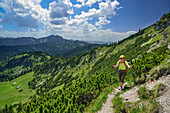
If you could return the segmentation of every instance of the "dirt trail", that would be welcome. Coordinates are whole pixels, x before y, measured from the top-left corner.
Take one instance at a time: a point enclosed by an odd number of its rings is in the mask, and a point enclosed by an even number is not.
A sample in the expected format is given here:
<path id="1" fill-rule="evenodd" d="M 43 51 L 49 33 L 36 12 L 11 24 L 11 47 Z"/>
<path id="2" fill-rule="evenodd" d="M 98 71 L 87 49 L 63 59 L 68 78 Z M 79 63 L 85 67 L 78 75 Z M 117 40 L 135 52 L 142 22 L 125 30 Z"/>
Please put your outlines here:
<path id="1" fill-rule="evenodd" d="M 105 103 L 103 103 L 103 105 L 100 111 L 97 112 L 100 113 L 114 113 L 114 112 L 112 101 L 113 97 L 114 99 L 115 94 L 116 94 L 121 91 L 117 89 L 119 88 L 115 88 L 113 92 L 110 94 L 109 94 L 107 99 Z"/>
<path id="2" fill-rule="evenodd" d="M 114 113 L 113 105 L 112 102 L 113 97 L 114 99 L 115 94 L 116 94 L 121 91 L 117 88 L 115 88 L 111 94 L 109 94 L 105 103 L 103 103 L 103 105 L 100 111 L 97 112 L 100 113 Z M 127 83 L 124 84 L 124 85 L 125 86 Z"/>
<path id="3" fill-rule="evenodd" d="M 157 98 L 157 102 L 159 102 L 163 109 L 163 112 L 166 113 L 170 113 L 170 75 L 166 76 L 161 77 L 159 80 L 158 80 L 154 82 L 150 82 L 146 83 L 146 88 L 150 90 L 153 90 L 157 84 L 162 83 L 167 87 L 167 91 L 162 93 L 164 94 L 163 95 Z M 112 105 L 112 100 L 117 93 L 121 91 L 117 89 L 119 88 L 115 88 L 113 92 L 110 94 L 109 94 L 107 99 L 105 103 L 103 103 L 103 105 L 100 111 L 97 112 L 99 113 L 114 113 L 113 104 Z M 127 102 L 135 102 L 139 100 L 140 100 L 138 96 L 137 91 L 140 88 L 136 86 L 135 87 L 131 89 L 120 95 L 120 97 L 123 97 L 125 102 L 129 101 Z M 144 84 L 143 84 L 139 86 L 144 86 Z"/>

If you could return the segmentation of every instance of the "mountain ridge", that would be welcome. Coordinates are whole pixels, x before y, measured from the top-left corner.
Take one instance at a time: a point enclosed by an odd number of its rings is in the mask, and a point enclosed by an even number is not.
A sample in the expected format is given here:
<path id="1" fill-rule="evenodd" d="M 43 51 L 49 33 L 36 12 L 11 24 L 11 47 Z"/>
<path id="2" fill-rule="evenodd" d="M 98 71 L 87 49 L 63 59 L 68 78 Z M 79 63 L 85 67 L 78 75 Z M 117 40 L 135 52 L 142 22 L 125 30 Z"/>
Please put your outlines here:
<path id="1" fill-rule="evenodd" d="M 67 40 L 62 37 L 58 35 L 51 35 L 49 36 L 43 37 L 41 38 L 27 37 L 10 38 L 4 38 L 0 39 L 0 46 L 10 46 L 23 45 L 38 44 L 44 43 L 48 43 L 60 41 Z"/>
<path id="2" fill-rule="evenodd" d="M 85 52 L 95 47 L 102 46 L 98 44 L 90 44 L 86 42 L 82 41 L 74 40 L 69 40 L 65 39 L 60 36 L 56 35 L 51 35 L 49 36 L 38 39 L 30 37 L 21 38 L 11 39 L 0 39 L 0 61 L 4 60 L 5 59 L 14 55 L 20 54 L 26 52 L 34 52 L 36 51 L 45 52 L 53 56 L 64 57 L 73 56 L 80 53 Z M 77 50 L 80 49 L 83 51 L 74 51 Z M 88 46 L 90 47 L 87 47 Z"/>

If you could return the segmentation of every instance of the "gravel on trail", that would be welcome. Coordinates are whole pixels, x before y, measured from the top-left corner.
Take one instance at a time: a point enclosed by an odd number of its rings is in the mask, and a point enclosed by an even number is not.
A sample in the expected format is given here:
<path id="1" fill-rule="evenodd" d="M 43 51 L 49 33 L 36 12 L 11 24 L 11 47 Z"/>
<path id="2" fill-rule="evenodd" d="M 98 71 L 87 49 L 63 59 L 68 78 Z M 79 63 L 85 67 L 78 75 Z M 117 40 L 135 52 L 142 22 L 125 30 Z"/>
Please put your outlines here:
<path id="1" fill-rule="evenodd" d="M 157 84 L 162 83 L 167 87 L 167 91 L 165 92 L 163 92 L 163 94 L 157 98 L 157 102 L 159 102 L 163 109 L 164 110 L 160 112 L 163 113 L 170 113 L 170 75 L 166 76 L 162 76 L 159 80 L 153 82 L 149 82 L 145 84 L 147 89 L 149 90 L 153 90 Z M 107 99 L 105 103 L 103 103 L 103 105 L 100 111 L 97 112 L 99 113 L 114 113 L 114 109 L 113 107 L 112 100 L 117 93 L 121 91 L 117 89 L 119 88 L 115 88 L 111 94 L 109 94 Z M 135 87 L 131 89 L 120 95 L 120 97 L 123 97 L 124 99 L 124 101 L 129 102 L 135 102 L 141 99 L 138 96 L 137 90 L 140 88 L 136 86 Z M 143 85 L 139 85 L 143 87 L 145 85 L 141 84 Z"/>

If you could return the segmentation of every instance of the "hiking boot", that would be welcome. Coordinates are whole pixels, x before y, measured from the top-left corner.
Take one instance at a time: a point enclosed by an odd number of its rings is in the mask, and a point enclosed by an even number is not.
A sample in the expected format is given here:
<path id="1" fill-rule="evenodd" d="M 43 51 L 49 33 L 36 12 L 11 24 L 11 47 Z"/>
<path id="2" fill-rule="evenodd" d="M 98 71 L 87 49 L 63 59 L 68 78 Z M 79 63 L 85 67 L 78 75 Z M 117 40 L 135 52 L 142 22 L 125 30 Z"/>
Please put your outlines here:
<path id="1" fill-rule="evenodd" d="M 121 91 L 123 90 L 121 85 L 119 88 L 120 92 Z"/>

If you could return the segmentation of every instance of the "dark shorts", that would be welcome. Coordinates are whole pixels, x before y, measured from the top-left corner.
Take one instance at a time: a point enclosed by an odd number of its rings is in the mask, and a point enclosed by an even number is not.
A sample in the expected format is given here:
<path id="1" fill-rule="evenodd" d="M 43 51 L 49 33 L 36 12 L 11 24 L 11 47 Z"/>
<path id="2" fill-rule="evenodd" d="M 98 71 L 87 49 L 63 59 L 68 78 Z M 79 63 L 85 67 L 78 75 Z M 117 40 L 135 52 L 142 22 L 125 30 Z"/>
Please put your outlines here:
<path id="1" fill-rule="evenodd" d="M 126 75 L 126 74 L 125 70 L 119 70 L 118 72 L 119 78 L 119 82 L 120 82 L 124 83 L 124 79 Z"/>

